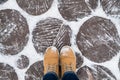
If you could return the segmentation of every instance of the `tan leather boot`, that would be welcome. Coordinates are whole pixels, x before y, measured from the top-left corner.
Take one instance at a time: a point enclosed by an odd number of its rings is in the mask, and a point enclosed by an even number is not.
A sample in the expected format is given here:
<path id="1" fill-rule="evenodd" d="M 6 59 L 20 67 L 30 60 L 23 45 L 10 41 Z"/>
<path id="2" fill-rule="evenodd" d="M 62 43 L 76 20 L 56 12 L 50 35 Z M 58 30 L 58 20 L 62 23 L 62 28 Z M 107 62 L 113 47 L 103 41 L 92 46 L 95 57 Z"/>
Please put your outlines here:
<path id="1" fill-rule="evenodd" d="M 54 72 L 58 75 L 59 75 L 58 71 L 59 73 L 58 69 L 59 71 L 59 53 L 56 47 L 50 46 L 52 47 L 48 47 L 45 52 L 43 64 L 44 64 L 44 74 L 48 73 L 49 72 Z"/>
<path id="2" fill-rule="evenodd" d="M 76 58 L 75 54 L 72 49 L 72 48 L 68 46 L 64 46 L 61 50 L 60 55 L 60 61 L 61 69 L 62 77 L 64 73 L 68 71 L 72 71 L 75 72 L 76 70 Z"/>

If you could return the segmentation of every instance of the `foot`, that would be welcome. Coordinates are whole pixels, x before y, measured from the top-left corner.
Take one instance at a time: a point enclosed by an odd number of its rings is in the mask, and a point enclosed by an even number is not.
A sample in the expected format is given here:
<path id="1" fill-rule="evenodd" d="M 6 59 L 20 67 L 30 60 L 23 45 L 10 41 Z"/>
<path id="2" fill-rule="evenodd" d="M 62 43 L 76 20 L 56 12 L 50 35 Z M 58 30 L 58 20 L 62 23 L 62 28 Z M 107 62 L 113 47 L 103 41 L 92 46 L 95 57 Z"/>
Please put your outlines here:
<path id="1" fill-rule="evenodd" d="M 50 46 L 52 47 L 48 47 L 45 52 L 43 64 L 44 64 L 44 74 L 48 73 L 49 72 L 55 72 L 58 76 L 59 64 L 59 53 L 56 47 Z"/>
<path id="2" fill-rule="evenodd" d="M 65 46 L 61 49 L 60 56 L 60 62 L 62 74 L 62 77 L 64 73 L 68 71 L 72 71 L 75 72 L 76 70 L 76 57 L 71 47 L 67 46 Z"/>

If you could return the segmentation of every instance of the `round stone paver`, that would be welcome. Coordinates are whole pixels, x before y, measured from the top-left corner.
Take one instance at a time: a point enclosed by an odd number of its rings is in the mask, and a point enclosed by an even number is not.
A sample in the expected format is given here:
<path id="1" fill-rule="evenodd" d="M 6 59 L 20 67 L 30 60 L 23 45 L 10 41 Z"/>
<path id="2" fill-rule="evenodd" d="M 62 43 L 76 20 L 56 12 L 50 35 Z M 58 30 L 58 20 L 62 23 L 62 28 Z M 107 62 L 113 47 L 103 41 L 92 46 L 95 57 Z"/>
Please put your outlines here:
<path id="1" fill-rule="evenodd" d="M 77 45 L 79 49 L 85 57 L 86 57 L 92 61 L 100 63 L 100 62 L 104 62 L 109 60 L 113 57 L 119 52 L 120 48 L 119 43 L 120 45 L 120 38 L 119 38 L 117 30 L 114 24 L 109 20 L 104 18 L 98 17 L 94 16 L 96 17 L 93 17 L 86 21 L 81 27 L 77 35 Z"/>
<path id="2" fill-rule="evenodd" d="M 53 2 L 53 0 L 16 0 L 19 6 L 28 13 L 32 15 L 39 15 L 45 13 L 47 10 L 48 12 L 48 10 L 51 6 Z"/>
<path id="3" fill-rule="evenodd" d="M 119 60 L 118 67 L 120 71 L 120 58 Z"/>
<path id="4" fill-rule="evenodd" d="M 37 24 L 36 28 L 34 29 L 32 35 L 33 33 L 33 40 L 34 46 L 37 52 L 38 53 L 42 53 L 40 52 L 44 53 L 45 50 L 50 46 L 56 46 L 59 50 L 65 45 L 70 45 L 71 28 L 70 30 L 69 26 L 65 25 L 63 25 L 62 21 L 58 19 L 54 18 L 48 18 L 44 20 L 43 20 L 38 23 Z"/>
<path id="5" fill-rule="evenodd" d="M 94 68 L 91 68 L 87 66 L 81 67 L 77 72 L 77 74 L 80 80 L 117 80 L 115 76 L 112 74 L 110 70 L 105 67 L 97 65 L 96 65 L 94 66 L 92 67 Z"/>
<path id="6" fill-rule="evenodd" d="M 85 0 L 58 0 L 59 4 L 58 3 L 58 8 L 60 13 L 63 17 L 65 19 L 71 21 L 77 21 L 77 18 L 82 18 L 89 15 L 91 12 L 86 3 L 85 4 Z"/>
<path id="7" fill-rule="evenodd" d="M 92 9 L 96 9 L 98 5 L 98 0 L 88 0 L 89 7 Z"/>
<path id="8" fill-rule="evenodd" d="M 80 68 L 84 61 L 83 62 L 83 58 L 79 53 L 75 53 L 76 57 L 76 68 Z"/>
<path id="9" fill-rule="evenodd" d="M 92 73 L 90 73 L 91 68 L 87 67 L 89 66 L 83 66 L 85 67 L 81 67 L 77 72 L 77 75 L 80 80 L 89 80 L 90 78 L 91 76 L 92 78 L 92 80 L 94 80 L 93 77 Z M 89 73 L 89 74 L 88 75 L 88 73 Z"/>
<path id="10" fill-rule="evenodd" d="M 0 80 L 18 80 L 18 77 L 14 69 L 14 68 L 7 64 L 1 63 L 0 64 Z"/>
<path id="11" fill-rule="evenodd" d="M 27 56 L 23 55 L 21 55 L 18 59 L 16 63 L 17 63 L 17 67 L 20 69 L 22 69 L 27 68 L 29 64 L 29 60 Z"/>
<path id="12" fill-rule="evenodd" d="M 9 0 L 0 0 L 0 4 L 2 4 L 6 2 L 7 1 Z"/>
<path id="13" fill-rule="evenodd" d="M 43 61 L 40 61 L 36 62 L 30 66 L 30 67 L 27 71 L 26 73 L 25 80 L 42 80 L 43 74 L 44 76 L 43 69 L 44 69 L 43 66 Z"/>
<path id="14" fill-rule="evenodd" d="M 17 54 L 21 51 L 22 51 L 25 45 L 27 44 L 29 31 L 27 22 L 25 18 L 17 11 L 15 10 L 8 9 L 4 10 L 0 10 L 0 53 L 2 53 L 8 55 L 13 55 Z"/>
<path id="15" fill-rule="evenodd" d="M 56 46 L 59 51 L 59 53 L 62 47 L 67 45 L 70 46 L 71 46 L 70 40 L 72 33 L 72 32 L 71 28 L 67 25 L 63 25 L 59 30 L 59 31 L 56 37 L 53 42 L 53 46 Z"/>
<path id="16" fill-rule="evenodd" d="M 107 14 L 116 15 L 120 15 L 120 0 L 101 0 L 101 2 L 103 9 Z"/>

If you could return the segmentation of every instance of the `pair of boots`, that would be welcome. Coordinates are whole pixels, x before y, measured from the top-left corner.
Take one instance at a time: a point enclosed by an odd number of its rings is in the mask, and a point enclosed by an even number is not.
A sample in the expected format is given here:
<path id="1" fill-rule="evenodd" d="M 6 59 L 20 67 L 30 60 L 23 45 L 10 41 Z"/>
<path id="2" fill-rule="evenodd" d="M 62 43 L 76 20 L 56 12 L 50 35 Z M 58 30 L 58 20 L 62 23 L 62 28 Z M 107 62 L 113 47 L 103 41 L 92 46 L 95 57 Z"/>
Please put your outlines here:
<path id="1" fill-rule="evenodd" d="M 59 55 L 59 53 L 56 47 L 50 46 L 52 47 L 48 47 L 45 52 L 44 59 L 44 63 L 43 61 L 44 67 L 44 74 L 48 73 L 49 72 L 54 72 L 58 75 L 57 76 L 61 75 L 62 77 L 64 73 L 68 71 L 72 71 L 75 72 L 76 70 L 76 57 L 71 47 L 67 46 L 64 46 L 61 50 Z M 59 65 L 61 67 L 61 71 L 59 71 Z"/>

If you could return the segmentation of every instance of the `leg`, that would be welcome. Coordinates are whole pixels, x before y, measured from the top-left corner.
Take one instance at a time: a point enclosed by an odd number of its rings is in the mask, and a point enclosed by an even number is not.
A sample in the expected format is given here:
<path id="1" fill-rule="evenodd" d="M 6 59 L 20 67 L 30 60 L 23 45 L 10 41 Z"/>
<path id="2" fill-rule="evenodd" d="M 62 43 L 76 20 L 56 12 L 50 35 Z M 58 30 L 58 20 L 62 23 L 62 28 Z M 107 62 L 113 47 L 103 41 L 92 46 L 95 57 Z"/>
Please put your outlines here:
<path id="1" fill-rule="evenodd" d="M 69 72 L 65 72 L 62 78 L 62 80 L 79 80 L 79 79 L 75 73 L 71 71 L 67 71 Z"/>
<path id="2" fill-rule="evenodd" d="M 43 63 L 44 67 L 44 75 L 43 80 L 58 80 L 59 70 L 58 72 L 59 68 L 59 53 L 56 47 L 50 46 L 52 47 L 48 47 L 45 52 L 44 57 Z"/>
<path id="3" fill-rule="evenodd" d="M 67 46 L 65 46 L 61 49 L 60 56 L 60 60 L 61 70 L 62 74 L 61 74 L 63 78 L 61 79 L 64 80 L 79 80 L 76 74 L 75 75 L 76 69 L 76 57 L 74 52 L 71 47 Z"/>
<path id="4" fill-rule="evenodd" d="M 44 75 L 43 80 L 58 80 L 58 77 L 56 73 L 52 72 L 48 72 L 48 73 Z"/>

